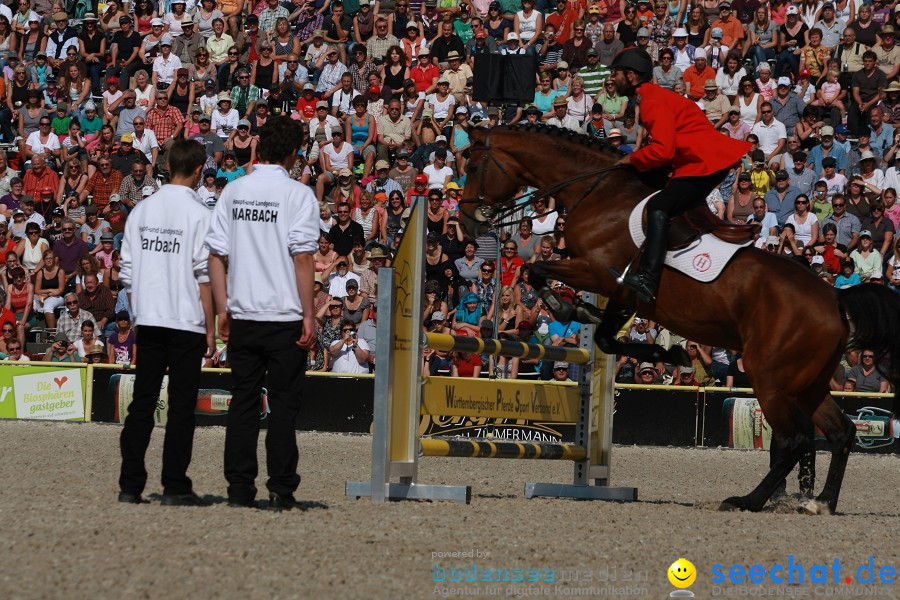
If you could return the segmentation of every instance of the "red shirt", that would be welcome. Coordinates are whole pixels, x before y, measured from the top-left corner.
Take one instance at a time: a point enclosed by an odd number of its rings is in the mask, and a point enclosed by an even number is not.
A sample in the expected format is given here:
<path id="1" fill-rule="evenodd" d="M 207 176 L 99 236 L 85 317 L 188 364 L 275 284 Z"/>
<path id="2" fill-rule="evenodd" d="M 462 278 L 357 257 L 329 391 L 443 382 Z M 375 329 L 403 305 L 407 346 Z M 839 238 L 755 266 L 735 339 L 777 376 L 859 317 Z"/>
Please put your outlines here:
<path id="1" fill-rule="evenodd" d="M 478 354 L 473 353 L 466 359 L 459 357 L 454 359 L 454 363 L 457 368 L 458 377 L 474 377 L 474 371 L 475 367 L 483 367 L 483 362 Z"/>
<path id="2" fill-rule="evenodd" d="M 308 121 L 317 115 L 315 105 L 319 100 L 313 96 L 313 97 L 307 100 L 303 97 L 299 99 L 296 106 L 296 110 L 302 114 L 304 121 Z"/>
<path id="3" fill-rule="evenodd" d="M 510 286 L 515 276 L 517 269 L 524 264 L 524 260 L 517 256 L 510 260 L 509 260 L 504 257 L 501 258 L 501 267 L 500 271 L 501 277 L 501 286 Z"/>
<path id="4" fill-rule="evenodd" d="M 146 127 L 154 132 L 160 147 L 169 140 L 177 129 L 184 124 L 185 119 L 181 112 L 171 104 L 164 111 L 157 107 L 147 111 L 145 121 Z"/>
<path id="5" fill-rule="evenodd" d="M 23 179 L 24 188 L 23 190 L 25 195 L 29 195 L 33 198 L 40 198 L 42 189 L 49 188 L 54 191 L 58 188 L 59 178 L 56 172 L 46 166 L 43 173 L 40 177 L 36 175 L 33 169 L 26 172 Z"/>
<path id="6" fill-rule="evenodd" d="M 424 69 L 419 65 L 413 67 L 410 71 L 410 78 L 416 83 L 417 91 L 424 92 L 434 84 L 434 79 L 439 77 L 440 73 L 438 69 L 435 65 L 429 63 L 429 66 Z"/>
<path id="7" fill-rule="evenodd" d="M 674 177 L 689 177 L 710 175 L 733 165 L 750 149 L 750 143 L 735 140 L 717 131 L 703 112 L 694 102 L 652 83 L 645 83 L 640 86 L 635 99 L 640 106 L 640 116 L 642 124 L 650 133 L 650 142 L 630 155 L 631 164 L 640 171 L 644 171 L 670 164 L 674 172 Z"/>

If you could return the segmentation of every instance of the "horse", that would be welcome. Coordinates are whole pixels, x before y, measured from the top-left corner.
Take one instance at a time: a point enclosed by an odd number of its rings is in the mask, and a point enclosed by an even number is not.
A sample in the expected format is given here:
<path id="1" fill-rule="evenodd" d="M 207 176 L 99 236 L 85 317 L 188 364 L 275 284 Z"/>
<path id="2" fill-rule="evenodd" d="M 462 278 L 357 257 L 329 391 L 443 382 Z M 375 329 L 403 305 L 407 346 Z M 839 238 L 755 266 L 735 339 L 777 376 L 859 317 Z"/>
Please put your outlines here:
<path id="1" fill-rule="evenodd" d="M 567 211 L 566 238 L 569 258 L 554 262 L 537 262 L 530 266 L 530 280 L 554 313 L 597 322 L 595 341 L 604 352 L 686 364 L 680 346 L 674 352 L 648 345 L 626 344 L 615 341 L 616 334 L 635 311 L 694 341 L 743 352 L 743 363 L 762 410 L 773 431 L 773 460 L 769 472 L 748 495 L 725 498 L 719 509 L 759 511 L 803 455 L 814 448 L 808 433 L 810 420 L 824 433 L 832 453 L 823 491 L 800 508 L 808 514 L 834 514 L 856 429 L 831 396 L 829 382 L 846 348 L 873 349 L 880 368 L 896 390 L 900 379 L 900 296 L 880 285 L 870 283 L 835 291 L 799 262 L 751 247 L 741 248 L 716 280 L 703 284 L 669 267 L 663 268 L 656 300 L 645 304 L 617 281 L 610 268 L 621 271 L 634 261 L 637 251 L 629 235 L 628 218 L 638 202 L 665 184 L 665 173 L 641 173 L 615 163 L 623 154 L 585 135 L 550 126 L 531 124 L 473 129 L 465 187 L 459 204 L 465 228 L 475 234 L 515 209 L 517 191 L 527 185 L 553 197 Z M 594 292 L 609 298 L 605 310 L 562 303 L 544 283 L 556 279 L 577 289 Z"/>

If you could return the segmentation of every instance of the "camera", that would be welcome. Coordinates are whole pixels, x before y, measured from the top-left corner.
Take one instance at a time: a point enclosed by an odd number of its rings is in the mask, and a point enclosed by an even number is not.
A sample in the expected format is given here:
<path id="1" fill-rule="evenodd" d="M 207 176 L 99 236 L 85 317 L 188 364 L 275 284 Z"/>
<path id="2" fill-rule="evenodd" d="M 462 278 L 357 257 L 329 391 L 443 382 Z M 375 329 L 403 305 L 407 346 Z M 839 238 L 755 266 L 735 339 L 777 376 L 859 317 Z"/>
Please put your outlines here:
<path id="1" fill-rule="evenodd" d="M 356 337 L 357 339 L 357 333 L 356 331 L 352 331 L 351 333 L 350 331 L 350 336 L 355 339 Z"/>
<path id="2" fill-rule="evenodd" d="M 66 340 L 62 340 L 58 343 L 60 344 L 60 348 L 65 349 L 69 346 L 70 342 Z"/>
<path id="3" fill-rule="evenodd" d="M 765 162 L 756 162 L 755 161 L 754 166 L 760 168 L 764 167 Z"/>

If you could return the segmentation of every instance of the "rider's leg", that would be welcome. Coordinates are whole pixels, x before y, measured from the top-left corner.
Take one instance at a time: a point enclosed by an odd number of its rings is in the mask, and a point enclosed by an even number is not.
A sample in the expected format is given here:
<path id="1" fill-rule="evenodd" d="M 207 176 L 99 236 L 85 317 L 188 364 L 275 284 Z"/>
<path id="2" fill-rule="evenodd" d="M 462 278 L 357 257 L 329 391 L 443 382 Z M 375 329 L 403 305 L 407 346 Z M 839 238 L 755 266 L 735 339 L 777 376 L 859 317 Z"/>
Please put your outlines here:
<path id="1" fill-rule="evenodd" d="M 624 284 L 636 292 L 640 301 L 647 303 L 655 300 L 660 275 L 666 255 L 668 226 L 670 217 L 682 213 L 698 204 L 705 203 L 706 197 L 722 180 L 727 173 L 727 169 L 708 176 L 673 178 L 664 189 L 650 199 L 647 206 L 647 230 L 640 263 L 638 270 L 625 275 Z"/>

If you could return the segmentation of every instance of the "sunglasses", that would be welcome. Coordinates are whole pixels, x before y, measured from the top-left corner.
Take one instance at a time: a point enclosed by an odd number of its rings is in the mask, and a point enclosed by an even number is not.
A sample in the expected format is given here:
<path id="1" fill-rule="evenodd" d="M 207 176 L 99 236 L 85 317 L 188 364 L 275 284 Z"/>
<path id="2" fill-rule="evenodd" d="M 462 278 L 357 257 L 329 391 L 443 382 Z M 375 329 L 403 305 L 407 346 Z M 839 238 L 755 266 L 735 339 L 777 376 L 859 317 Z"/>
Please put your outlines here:
<path id="1" fill-rule="evenodd" d="M 482 269 L 481 272 L 484 273 L 488 274 L 492 274 L 494 271 L 490 269 Z"/>
<path id="2" fill-rule="evenodd" d="M 76 306 L 78 303 L 77 299 L 76 301 L 69 301 L 65 302 L 65 305 L 68 306 Z"/>
<path id="3" fill-rule="evenodd" d="M 835 208 L 843 207 L 846 205 L 843 203 L 834 203 L 831 205 Z"/>

